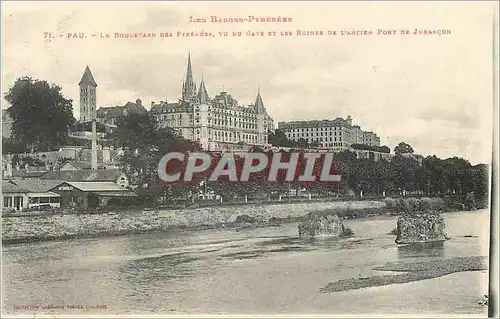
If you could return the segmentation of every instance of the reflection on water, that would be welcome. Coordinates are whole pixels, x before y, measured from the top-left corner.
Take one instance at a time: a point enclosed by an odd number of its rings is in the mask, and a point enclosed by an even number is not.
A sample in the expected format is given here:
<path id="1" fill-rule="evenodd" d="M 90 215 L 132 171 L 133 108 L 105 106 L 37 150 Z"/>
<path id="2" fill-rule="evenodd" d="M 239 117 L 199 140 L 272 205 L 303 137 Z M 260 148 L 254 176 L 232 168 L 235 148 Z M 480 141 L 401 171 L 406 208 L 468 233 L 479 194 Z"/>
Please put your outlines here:
<path id="1" fill-rule="evenodd" d="M 177 313 L 181 314 L 204 313 L 220 314 L 243 313 L 304 313 L 308 314 L 343 313 L 398 313 L 424 311 L 436 313 L 484 313 L 484 307 L 478 307 L 476 299 L 488 292 L 481 283 L 487 274 L 467 273 L 457 274 L 420 282 L 319 295 L 319 290 L 330 282 L 351 278 L 368 277 L 375 273 L 374 267 L 403 259 L 435 258 L 485 255 L 484 239 L 488 237 L 488 213 L 479 211 L 448 214 L 443 214 L 451 240 L 424 246 L 396 246 L 394 235 L 387 235 L 395 227 L 397 218 L 392 217 L 369 220 L 349 220 L 344 223 L 355 232 L 355 237 L 343 239 L 333 237 L 301 238 L 297 236 L 297 224 L 287 224 L 277 228 L 209 230 L 160 233 L 5 246 L 3 250 L 3 297 L 5 311 L 15 313 L 15 305 L 78 304 L 106 304 L 110 313 Z M 70 310 L 65 312 L 71 315 L 79 316 Z"/>
<path id="2" fill-rule="evenodd" d="M 419 243 L 404 245 L 397 246 L 398 258 L 402 259 L 404 258 L 427 257 L 444 257 L 445 248 L 445 244 L 444 240 L 439 242 L 425 243 Z"/>

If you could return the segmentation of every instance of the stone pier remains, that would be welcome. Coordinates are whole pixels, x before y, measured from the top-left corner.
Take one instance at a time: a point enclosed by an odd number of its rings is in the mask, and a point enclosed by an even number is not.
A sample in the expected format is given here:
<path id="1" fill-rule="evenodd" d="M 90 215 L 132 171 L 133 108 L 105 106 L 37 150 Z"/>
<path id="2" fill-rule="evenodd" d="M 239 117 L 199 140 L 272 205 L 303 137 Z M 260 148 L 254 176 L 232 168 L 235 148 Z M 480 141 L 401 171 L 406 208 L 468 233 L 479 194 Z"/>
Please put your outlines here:
<path id="1" fill-rule="evenodd" d="M 445 223 L 441 214 L 431 211 L 423 212 L 413 211 L 415 212 L 408 213 L 398 219 L 397 224 L 397 233 L 396 244 L 402 244 L 425 243 L 432 242 L 438 242 L 448 240 L 449 238 L 445 232 Z"/>
<path id="2" fill-rule="evenodd" d="M 332 212 L 313 212 L 306 215 L 304 219 L 298 226 L 299 236 L 308 236 L 329 235 L 339 237 L 346 235 L 346 229 L 340 217 Z"/>

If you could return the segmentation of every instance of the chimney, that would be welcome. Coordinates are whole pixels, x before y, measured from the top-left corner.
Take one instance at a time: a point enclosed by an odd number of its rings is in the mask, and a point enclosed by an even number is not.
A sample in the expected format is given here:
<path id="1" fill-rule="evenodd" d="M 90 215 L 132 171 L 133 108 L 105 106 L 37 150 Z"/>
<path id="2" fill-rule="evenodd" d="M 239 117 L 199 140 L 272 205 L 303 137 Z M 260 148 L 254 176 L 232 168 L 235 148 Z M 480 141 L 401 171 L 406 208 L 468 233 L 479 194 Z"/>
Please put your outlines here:
<path id="1" fill-rule="evenodd" d="M 349 115 L 348 114 L 346 121 L 349 126 L 352 126 L 352 117 Z"/>
<path id="2" fill-rule="evenodd" d="M 138 106 L 142 106 L 142 102 L 139 97 L 136 101 L 136 105 Z"/>
<path id="3" fill-rule="evenodd" d="M 111 159 L 110 147 L 104 147 L 102 150 L 103 162 L 107 164 L 108 163 L 110 163 Z"/>
<path id="4" fill-rule="evenodd" d="M 4 173 L 4 177 L 8 178 L 11 177 L 12 177 L 12 160 L 10 155 L 7 155 L 7 157 L 5 163 L 6 165 Z"/>
<path id="5" fill-rule="evenodd" d="M 92 139 L 91 158 L 91 169 L 93 170 L 97 170 L 97 142 L 96 123 L 96 119 L 94 114 L 92 121 Z"/>

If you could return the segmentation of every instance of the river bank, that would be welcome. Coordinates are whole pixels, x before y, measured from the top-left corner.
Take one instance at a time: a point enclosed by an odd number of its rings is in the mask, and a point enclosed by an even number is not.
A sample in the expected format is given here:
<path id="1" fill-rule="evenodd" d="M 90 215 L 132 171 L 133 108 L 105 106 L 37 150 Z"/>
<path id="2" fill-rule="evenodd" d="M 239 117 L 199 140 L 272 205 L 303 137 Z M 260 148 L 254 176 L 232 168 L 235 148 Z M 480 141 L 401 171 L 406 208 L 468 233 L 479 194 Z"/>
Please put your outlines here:
<path id="1" fill-rule="evenodd" d="M 218 206 L 199 208 L 131 210 L 127 211 L 89 211 L 85 212 L 71 211 L 45 212 L 29 212 L 22 215 L 2 215 L 2 241 L 3 245 L 22 243 L 95 237 L 128 235 L 155 232 L 165 232 L 183 230 L 197 230 L 210 229 L 276 227 L 293 222 L 300 222 L 307 214 L 318 211 L 335 213 L 344 220 L 374 218 L 399 215 L 406 207 L 395 206 L 392 199 L 388 198 L 384 200 L 304 202 L 296 202 L 226 206 Z M 437 208 L 443 212 L 453 210 L 448 208 L 437 199 L 428 198 L 421 201 L 430 207 Z M 405 200 L 414 206 L 418 206 L 419 202 L 410 198 Z"/>
<path id="2" fill-rule="evenodd" d="M 225 206 L 194 209 L 151 210 L 79 214 L 62 213 L 58 214 L 37 214 L 18 216 L 2 216 L 2 241 L 3 245 L 10 244 L 103 236 L 112 236 L 178 230 L 190 230 L 214 228 L 260 227 L 277 226 L 286 223 L 298 221 L 310 212 L 330 210 L 338 211 L 347 219 L 374 215 L 393 214 L 382 201 L 351 201 L 335 202 L 286 203 L 270 205 Z"/>

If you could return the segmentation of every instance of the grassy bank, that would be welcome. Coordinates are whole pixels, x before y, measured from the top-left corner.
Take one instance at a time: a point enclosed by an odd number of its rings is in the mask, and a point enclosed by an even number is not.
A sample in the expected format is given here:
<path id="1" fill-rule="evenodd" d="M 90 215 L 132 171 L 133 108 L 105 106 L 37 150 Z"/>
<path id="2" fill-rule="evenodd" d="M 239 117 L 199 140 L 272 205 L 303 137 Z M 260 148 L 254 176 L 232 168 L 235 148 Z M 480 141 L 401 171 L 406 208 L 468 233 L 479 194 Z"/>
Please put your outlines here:
<path id="1" fill-rule="evenodd" d="M 487 257 L 456 257 L 453 258 L 407 263 L 389 263 L 383 266 L 374 268 L 374 270 L 404 272 L 404 274 L 375 276 L 360 278 L 354 278 L 342 280 L 330 283 L 325 287 L 321 289 L 321 292 L 336 292 L 355 289 L 406 283 L 428 279 L 436 278 L 458 272 L 487 270 Z"/>

